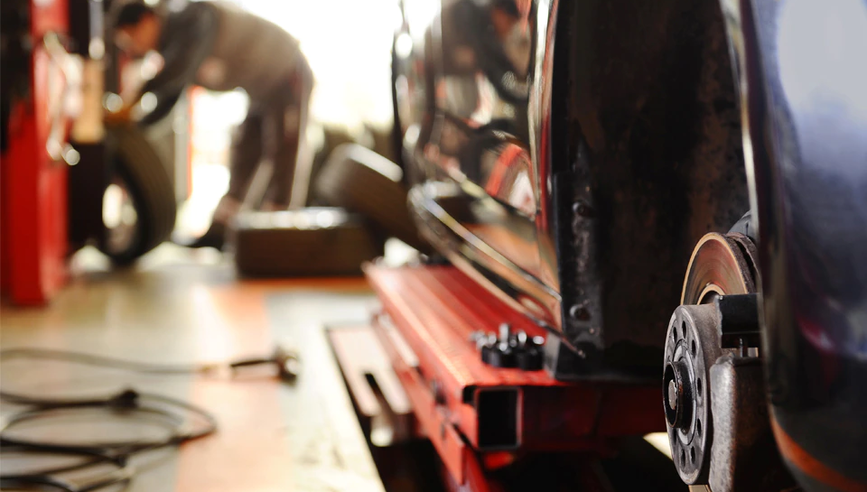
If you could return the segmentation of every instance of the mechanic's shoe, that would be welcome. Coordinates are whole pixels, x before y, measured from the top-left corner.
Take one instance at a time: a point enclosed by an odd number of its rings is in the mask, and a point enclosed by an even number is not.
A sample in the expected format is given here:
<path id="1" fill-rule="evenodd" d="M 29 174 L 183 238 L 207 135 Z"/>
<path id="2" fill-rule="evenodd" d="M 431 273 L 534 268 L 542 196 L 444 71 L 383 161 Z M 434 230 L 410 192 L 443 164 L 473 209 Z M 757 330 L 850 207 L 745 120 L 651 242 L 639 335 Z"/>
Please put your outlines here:
<path id="1" fill-rule="evenodd" d="M 190 248 L 197 248 L 210 247 L 222 250 L 225 240 L 226 227 L 223 223 L 214 221 L 211 225 L 206 233 L 186 246 Z"/>

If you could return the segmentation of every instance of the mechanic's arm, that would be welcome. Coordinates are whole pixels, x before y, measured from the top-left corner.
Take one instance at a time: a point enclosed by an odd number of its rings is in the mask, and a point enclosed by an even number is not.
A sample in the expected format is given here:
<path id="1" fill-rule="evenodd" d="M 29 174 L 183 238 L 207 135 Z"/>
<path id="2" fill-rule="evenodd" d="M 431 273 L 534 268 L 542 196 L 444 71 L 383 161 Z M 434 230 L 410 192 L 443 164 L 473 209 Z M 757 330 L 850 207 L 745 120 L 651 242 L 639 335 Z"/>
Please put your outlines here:
<path id="1" fill-rule="evenodd" d="M 168 43 L 164 48 L 162 54 L 165 64 L 158 74 L 144 85 L 138 98 L 151 91 L 157 98 L 157 106 L 141 120 L 142 124 L 151 124 L 163 118 L 170 112 L 187 86 L 194 82 L 196 73 L 203 61 L 211 51 L 216 37 L 217 29 L 217 15 L 213 8 L 204 4 L 191 4 L 170 24 L 166 23 L 164 27 L 174 30 Z"/>

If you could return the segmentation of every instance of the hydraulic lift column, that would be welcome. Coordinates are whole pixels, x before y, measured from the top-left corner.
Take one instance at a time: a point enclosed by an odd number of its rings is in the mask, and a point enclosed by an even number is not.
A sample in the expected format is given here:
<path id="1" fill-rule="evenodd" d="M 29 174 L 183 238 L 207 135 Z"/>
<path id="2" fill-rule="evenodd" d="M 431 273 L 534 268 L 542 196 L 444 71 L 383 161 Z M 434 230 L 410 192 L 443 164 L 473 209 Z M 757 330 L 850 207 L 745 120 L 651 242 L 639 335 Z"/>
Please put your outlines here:
<path id="1" fill-rule="evenodd" d="M 4 17 L 14 12 L 15 33 L 11 36 L 18 49 L 17 56 L 4 48 L 4 58 L 11 55 L 22 61 L 10 76 L 16 78 L 14 86 L 20 90 L 4 96 L 4 114 L 4 144 L 2 160 L 2 207 L 3 291 L 17 304 L 43 304 L 63 285 L 66 275 L 67 235 L 67 177 L 69 164 L 78 162 L 79 156 L 66 142 L 67 120 L 65 106 L 75 68 L 64 44 L 69 25 L 67 0 L 22 1 L 4 0 Z M 4 72 L 8 70 L 4 59 Z"/>

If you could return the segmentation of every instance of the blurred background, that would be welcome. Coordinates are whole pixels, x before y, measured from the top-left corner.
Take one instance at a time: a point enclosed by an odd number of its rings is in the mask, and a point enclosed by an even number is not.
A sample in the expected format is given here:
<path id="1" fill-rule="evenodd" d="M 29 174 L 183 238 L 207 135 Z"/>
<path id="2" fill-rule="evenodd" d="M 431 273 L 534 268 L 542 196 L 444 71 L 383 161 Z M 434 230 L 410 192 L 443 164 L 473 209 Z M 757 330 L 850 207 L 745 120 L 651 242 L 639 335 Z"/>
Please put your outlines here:
<path id="1" fill-rule="evenodd" d="M 387 155 L 392 151 L 387 145 L 383 147 L 383 135 L 389 135 L 392 123 L 391 80 L 391 49 L 394 32 L 401 22 L 397 0 L 373 0 L 361 2 L 350 0 L 305 1 L 233 0 L 235 4 L 284 28 L 297 39 L 312 68 L 316 80 L 311 103 L 311 117 L 308 140 L 322 160 L 337 144 L 350 139 L 374 149 L 380 141 L 379 153 Z M 229 176 L 227 167 L 232 131 L 243 120 L 247 105 L 246 95 L 240 90 L 230 93 L 213 93 L 197 87 L 191 93 L 191 134 L 190 145 L 191 193 L 189 199 L 180 208 L 176 231 L 179 236 L 199 236 L 207 229 L 213 209 L 227 189 Z"/>

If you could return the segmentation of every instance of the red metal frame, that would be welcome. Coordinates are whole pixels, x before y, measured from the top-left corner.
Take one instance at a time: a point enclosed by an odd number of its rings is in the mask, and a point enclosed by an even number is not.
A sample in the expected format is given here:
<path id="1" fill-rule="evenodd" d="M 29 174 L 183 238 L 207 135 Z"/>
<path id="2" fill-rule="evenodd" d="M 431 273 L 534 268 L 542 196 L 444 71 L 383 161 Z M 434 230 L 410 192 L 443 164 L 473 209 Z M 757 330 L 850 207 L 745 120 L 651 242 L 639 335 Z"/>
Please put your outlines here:
<path id="1" fill-rule="evenodd" d="M 46 147 L 51 125 L 49 103 L 62 104 L 62 101 L 50 101 L 52 91 L 58 89 L 51 86 L 51 72 L 57 69 L 42 44 L 43 37 L 50 32 L 64 33 L 68 32 L 68 8 L 66 0 L 54 0 L 42 2 L 31 2 L 31 33 L 33 44 L 30 79 L 31 83 L 30 97 L 16 106 L 14 121 L 10 121 L 9 147 L 2 159 L 3 201 L 2 217 L 4 288 L 9 294 L 13 302 L 20 304 L 43 304 L 62 286 L 66 277 L 67 233 L 67 168 L 65 163 L 54 162 L 49 156 Z"/>
<path id="2" fill-rule="evenodd" d="M 377 317 L 374 322 L 374 326 L 386 351 L 389 355 L 393 367 L 411 402 L 414 413 L 423 432 L 430 440 L 436 449 L 449 473 L 460 483 L 464 482 L 465 469 L 472 456 L 472 451 L 466 444 L 450 421 L 448 411 L 437 404 L 435 397 L 416 367 L 409 365 L 387 333 L 388 321 L 385 317 Z"/>
<path id="3" fill-rule="evenodd" d="M 661 417 L 645 409 L 659 404 L 659 388 L 655 386 L 605 383 L 566 383 L 555 380 L 547 372 L 494 368 L 483 363 L 469 335 L 478 330 L 493 332 L 502 322 L 510 323 L 514 330 L 524 330 L 530 335 L 542 335 L 544 331 L 453 267 L 414 267 L 392 268 L 367 265 L 365 272 L 383 304 L 384 313 L 375 318 L 374 326 L 413 405 L 414 413 L 438 452 L 452 477 L 459 484 L 464 484 L 473 470 L 481 466 L 476 451 L 480 450 L 479 431 L 481 419 L 490 418 L 478 411 L 479 396 L 485 391 L 511 389 L 517 390 L 517 446 L 508 451 L 515 455 L 537 451 L 563 451 L 592 450 L 598 453 L 608 453 L 610 438 L 660 431 L 664 428 Z M 399 346 L 404 340 L 418 361 L 409 361 Z M 396 332 L 403 341 L 396 341 Z"/>

